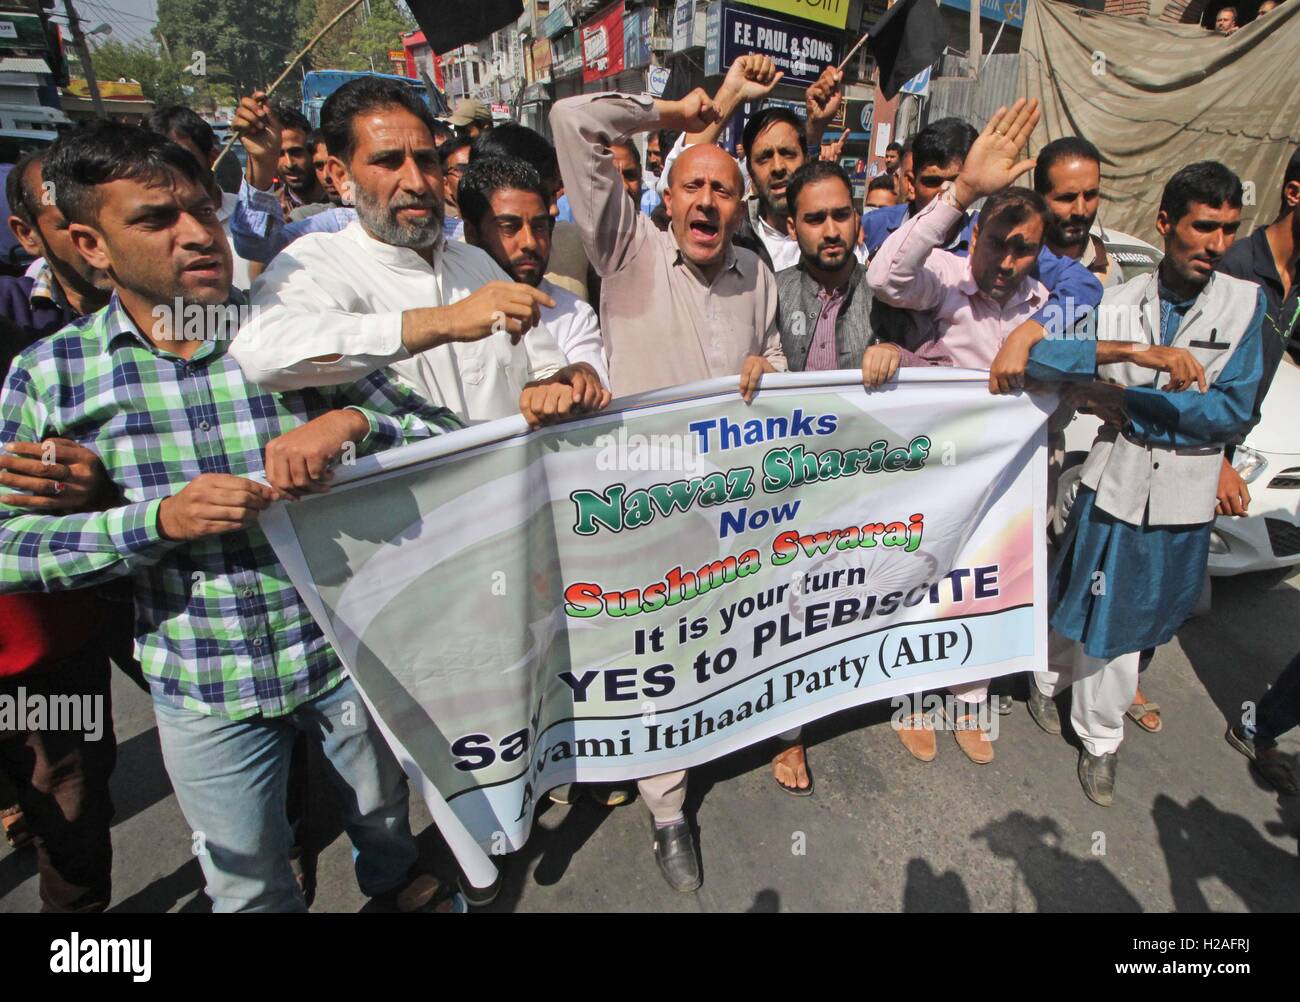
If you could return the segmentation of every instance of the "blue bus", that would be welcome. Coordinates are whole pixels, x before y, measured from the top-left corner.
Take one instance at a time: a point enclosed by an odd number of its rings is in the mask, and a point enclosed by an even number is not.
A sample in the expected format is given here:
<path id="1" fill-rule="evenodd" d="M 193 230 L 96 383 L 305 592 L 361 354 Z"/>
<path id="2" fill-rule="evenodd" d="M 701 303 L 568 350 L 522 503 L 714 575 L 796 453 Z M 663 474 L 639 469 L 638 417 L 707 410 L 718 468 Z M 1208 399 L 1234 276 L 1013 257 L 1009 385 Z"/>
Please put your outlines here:
<path id="1" fill-rule="evenodd" d="M 373 73 L 362 71 L 320 70 L 306 73 L 302 85 L 303 98 L 302 111 L 315 129 L 320 126 L 320 110 L 326 99 L 337 89 L 350 81 L 363 77 L 374 76 L 408 85 L 434 111 L 435 115 L 446 114 L 446 102 L 439 93 L 438 97 L 443 105 L 440 109 L 422 81 L 402 76 Z"/>

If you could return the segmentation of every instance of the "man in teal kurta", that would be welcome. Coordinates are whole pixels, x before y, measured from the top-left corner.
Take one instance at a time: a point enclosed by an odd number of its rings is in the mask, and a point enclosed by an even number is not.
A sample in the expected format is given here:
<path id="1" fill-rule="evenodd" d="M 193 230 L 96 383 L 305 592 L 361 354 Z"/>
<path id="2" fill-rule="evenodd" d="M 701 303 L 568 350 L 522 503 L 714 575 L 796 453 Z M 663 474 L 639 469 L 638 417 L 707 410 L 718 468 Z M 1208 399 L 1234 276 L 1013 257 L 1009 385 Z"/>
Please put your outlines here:
<path id="1" fill-rule="evenodd" d="M 1087 797 L 1105 807 L 1113 802 L 1117 752 L 1123 736 L 1123 715 L 1136 692 L 1139 652 L 1168 641 L 1191 613 L 1203 587 L 1223 448 L 1244 438 L 1249 429 L 1263 362 L 1261 328 L 1266 305 L 1257 286 L 1213 271 L 1233 240 L 1240 222 L 1242 188 L 1239 179 L 1223 165 L 1204 161 L 1180 169 L 1166 186 L 1156 220 L 1166 251 L 1158 270 L 1107 291 L 1096 316 L 1097 341 L 1041 341 L 1030 349 L 1025 376 L 1049 380 L 1080 379 L 1094 370 L 1099 379 L 1080 392 L 1107 419 L 1084 465 L 1082 483 L 1049 580 L 1051 670 L 1036 674 L 1029 710 L 1046 731 L 1061 730 L 1052 696 L 1072 686 L 1071 722 L 1083 745 L 1077 772 Z M 1134 342 L 1188 351 L 1203 370 L 1203 384 L 1175 393 L 1187 380 L 1133 364 L 1097 364 L 1107 341 Z"/>

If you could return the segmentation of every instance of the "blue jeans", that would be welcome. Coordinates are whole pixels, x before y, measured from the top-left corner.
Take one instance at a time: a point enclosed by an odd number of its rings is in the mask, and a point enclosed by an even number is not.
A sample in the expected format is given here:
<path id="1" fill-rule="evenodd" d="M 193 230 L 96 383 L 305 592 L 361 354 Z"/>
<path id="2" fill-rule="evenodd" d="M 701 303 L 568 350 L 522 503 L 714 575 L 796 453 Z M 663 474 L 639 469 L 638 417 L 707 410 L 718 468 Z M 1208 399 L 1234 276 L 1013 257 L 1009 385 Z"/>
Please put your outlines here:
<path id="1" fill-rule="evenodd" d="M 360 890 L 370 897 L 403 887 L 419 853 L 409 827 L 407 785 L 403 774 L 350 679 L 346 679 L 334 689 L 282 717 L 257 717 L 235 721 L 155 702 L 155 711 L 165 765 L 181 808 L 193 830 L 194 850 L 202 867 L 215 912 L 307 910 L 289 863 L 291 832 L 286 816 L 286 796 L 292 747 L 299 732 L 320 744 L 345 806 L 346 830 L 354 846 L 354 864 Z"/>

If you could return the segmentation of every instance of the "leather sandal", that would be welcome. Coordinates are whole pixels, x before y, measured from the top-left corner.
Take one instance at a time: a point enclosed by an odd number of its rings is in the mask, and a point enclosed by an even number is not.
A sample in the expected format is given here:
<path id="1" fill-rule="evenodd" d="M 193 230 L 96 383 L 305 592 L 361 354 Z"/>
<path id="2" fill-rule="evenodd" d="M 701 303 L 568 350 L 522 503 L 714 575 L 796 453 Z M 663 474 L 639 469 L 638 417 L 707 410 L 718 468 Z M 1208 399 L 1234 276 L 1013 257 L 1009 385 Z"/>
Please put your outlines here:
<path id="1" fill-rule="evenodd" d="M 1142 729 L 1150 733 L 1159 733 L 1162 729 L 1162 720 L 1160 715 L 1161 707 L 1155 702 L 1138 702 L 1134 701 L 1126 711 L 1126 715 L 1136 722 Z M 1154 726 L 1143 721 L 1149 715 L 1154 716 L 1155 720 Z"/>
<path id="2" fill-rule="evenodd" d="M 773 760 L 773 778 L 780 789 L 793 796 L 802 797 L 812 796 L 814 791 L 814 777 L 807 763 L 806 749 L 801 738 L 790 741 L 780 740 L 781 750 Z M 808 778 L 808 787 L 802 787 L 787 785 L 777 778 L 775 772 L 777 764 L 790 751 L 795 748 L 802 750 L 804 762 L 804 768 Z"/>
<path id="3" fill-rule="evenodd" d="M 896 730 L 902 744 L 915 759 L 924 762 L 931 762 L 937 755 L 937 742 L 933 721 L 928 714 L 914 713 L 903 720 Z"/>

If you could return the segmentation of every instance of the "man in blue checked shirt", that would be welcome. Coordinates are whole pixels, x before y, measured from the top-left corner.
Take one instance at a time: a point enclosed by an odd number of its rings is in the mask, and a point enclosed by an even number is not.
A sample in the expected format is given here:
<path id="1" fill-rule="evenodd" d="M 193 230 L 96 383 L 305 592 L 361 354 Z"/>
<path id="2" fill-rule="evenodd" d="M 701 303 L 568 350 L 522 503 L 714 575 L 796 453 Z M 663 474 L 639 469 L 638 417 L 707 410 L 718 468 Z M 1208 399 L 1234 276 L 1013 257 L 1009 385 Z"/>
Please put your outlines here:
<path id="1" fill-rule="evenodd" d="M 248 155 L 248 173 L 242 181 L 235 206 L 230 218 L 230 233 L 236 253 L 245 260 L 256 263 L 251 270 L 254 277 L 282 250 L 296 239 L 309 233 L 338 232 L 357 219 L 356 210 L 349 205 L 335 205 L 302 219 L 286 222 L 280 196 L 274 186 L 280 160 L 282 131 L 280 122 L 265 93 L 259 91 L 241 99 L 233 122 Z"/>
<path id="2" fill-rule="evenodd" d="M 0 397 L 0 442 L 74 438 L 97 453 L 120 497 L 108 509 L 60 516 L 0 505 L 0 592 L 75 590 L 125 576 L 135 587 L 137 651 L 153 696 L 164 761 L 183 812 L 205 850 L 199 857 L 216 911 L 303 911 L 306 905 L 288 862 L 290 835 L 284 799 L 290 752 L 296 733 L 319 742 L 343 788 L 360 889 L 398 911 L 462 909 L 432 875 L 418 871 L 404 778 L 357 692 L 257 525 L 258 514 L 275 501 L 328 487 L 329 465 L 350 442 L 362 453 L 453 430 L 460 423 L 378 372 L 350 385 L 280 395 L 258 392 L 229 355 L 228 309 L 242 305 L 231 293 L 231 253 L 197 165 L 181 147 L 135 126 L 101 123 L 63 140 L 45 167 L 78 253 L 112 280 L 109 305 L 25 350 L 15 361 Z M 195 339 L 195 316 L 203 326 L 203 339 Z M 264 471 L 272 487 L 250 479 Z"/>

